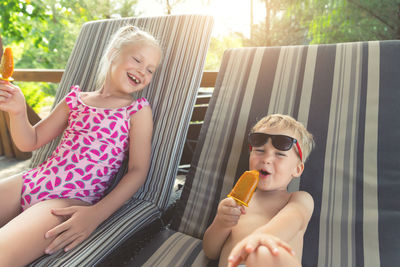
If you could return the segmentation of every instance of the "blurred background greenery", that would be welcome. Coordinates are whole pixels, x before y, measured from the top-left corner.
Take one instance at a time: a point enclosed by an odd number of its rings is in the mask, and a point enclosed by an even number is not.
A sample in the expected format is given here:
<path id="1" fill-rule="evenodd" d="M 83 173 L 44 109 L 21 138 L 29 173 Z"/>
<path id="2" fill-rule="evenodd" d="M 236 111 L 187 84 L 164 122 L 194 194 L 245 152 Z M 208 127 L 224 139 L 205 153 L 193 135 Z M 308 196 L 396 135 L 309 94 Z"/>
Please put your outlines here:
<path id="1" fill-rule="evenodd" d="M 400 39 L 400 0 L 241 0 L 238 8 L 247 11 L 235 16 L 249 27 L 246 32 L 233 30 L 213 35 L 207 56 L 205 70 L 217 71 L 224 50 L 228 48 L 252 46 L 296 45 L 396 39 Z M 0 34 L 3 40 L 3 46 L 13 46 L 16 68 L 39 69 L 64 69 L 82 23 L 93 20 L 135 16 L 142 16 L 141 4 L 149 0 L 1 0 L 0 5 Z M 38 112 L 51 104 L 58 84 L 46 83 L 25 83 L 18 83 L 23 91 L 29 104 Z M 211 8 L 215 2 L 225 2 L 224 11 L 218 9 L 213 13 L 220 14 L 230 12 L 233 8 L 228 0 L 152 0 L 153 7 L 159 6 L 164 14 L 194 13 L 181 7 L 192 3 Z M 262 12 L 262 19 L 256 19 L 254 14 Z"/>

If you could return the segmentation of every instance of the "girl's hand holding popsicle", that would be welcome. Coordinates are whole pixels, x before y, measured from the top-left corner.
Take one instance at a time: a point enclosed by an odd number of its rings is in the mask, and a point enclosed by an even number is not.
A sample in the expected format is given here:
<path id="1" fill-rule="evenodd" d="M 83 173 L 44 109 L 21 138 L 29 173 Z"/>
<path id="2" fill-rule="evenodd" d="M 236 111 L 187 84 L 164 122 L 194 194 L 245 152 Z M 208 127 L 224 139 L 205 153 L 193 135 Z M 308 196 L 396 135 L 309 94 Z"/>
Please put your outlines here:
<path id="1" fill-rule="evenodd" d="M 13 57 L 11 48 L 7 47 L 5 50 L 0 63 L 0 110 L 7 112 L 11 115 L 17 115 L 26 113 L 26 109 L 25 98 L 22 92 L 19 87 L 11 83 L 14 79 L 11 77 L 13 73 L 14 69 Z"/>

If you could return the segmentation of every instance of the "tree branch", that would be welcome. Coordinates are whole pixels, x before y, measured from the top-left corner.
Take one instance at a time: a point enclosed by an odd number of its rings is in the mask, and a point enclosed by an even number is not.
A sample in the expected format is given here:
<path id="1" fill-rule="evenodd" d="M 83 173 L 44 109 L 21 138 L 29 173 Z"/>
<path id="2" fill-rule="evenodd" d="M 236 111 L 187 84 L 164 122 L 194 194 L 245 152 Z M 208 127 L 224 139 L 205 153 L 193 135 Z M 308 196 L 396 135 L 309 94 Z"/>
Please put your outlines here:
<path id="1" fill-rule="evenodd" d="M 365 11 L 370 15 L 390 28 L 390 29 L 395 30 L 396 30 L 394 26 L 391 25 L 385 20 L 376 14 L 372 11 L 368 9 L 360 4 L 355 2 L 356 1 L 351 0 L 347 0 L 348 2 Z"/>

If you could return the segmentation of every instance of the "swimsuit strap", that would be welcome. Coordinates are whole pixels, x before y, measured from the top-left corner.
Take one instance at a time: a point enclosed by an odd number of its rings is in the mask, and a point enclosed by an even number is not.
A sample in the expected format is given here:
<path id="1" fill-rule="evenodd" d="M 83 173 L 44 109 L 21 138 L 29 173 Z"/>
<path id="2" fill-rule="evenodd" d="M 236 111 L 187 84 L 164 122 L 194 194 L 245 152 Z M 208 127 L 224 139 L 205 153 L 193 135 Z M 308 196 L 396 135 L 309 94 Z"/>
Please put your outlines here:
<path id="1" fill-rule="evenodd" d="M 143 97 L 134 101 L 131 105 L 127 107 L 127 113 L 129 117 L 135 113 L 140 110 L 145 106 L 150 106 L 149 102 L 148 101 L 145 97 Z"/>
<path id="2" fill-rule="evenodd" d="M 73 85 L 75 86 L 71 86 L 71 90 L 65 98 L 65 100 L 68 106 L 71 110 L 76 108 L 77 106 L 78 96 L 81 91 L 80 87 L 77 85 Z"/>

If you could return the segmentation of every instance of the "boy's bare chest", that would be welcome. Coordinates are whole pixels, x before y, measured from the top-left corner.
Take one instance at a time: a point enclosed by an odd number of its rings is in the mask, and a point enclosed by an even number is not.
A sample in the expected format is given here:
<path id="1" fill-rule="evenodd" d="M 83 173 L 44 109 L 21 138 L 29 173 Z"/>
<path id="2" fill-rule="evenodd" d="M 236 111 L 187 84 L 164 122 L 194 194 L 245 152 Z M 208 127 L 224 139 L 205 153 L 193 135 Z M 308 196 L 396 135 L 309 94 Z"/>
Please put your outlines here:
<path id="1" fill-rule="evenodd" d="M 282 196 L 268 197 L 254 197 L 249 204 L 249 207 L 246 208 L 246 214 L 241 215 L 240 219 L 238 223 L 232 230 L 231 234 L 232 238 L 240 240 L 252 232 L 256 229 L 266 224 L 287 204 L 289 197 L 287 194 Z"/>
<path id="2" fill-rule="evenodd" d="M 238 224 L 234 227 L 233 227 L 230 235 L 223 248 L 221 255 L 222 258 L 227 257 L 227 256 L 235 244 L 250 234 L 255 230 L 260 227 L 266 224 L 287 204 L 290 195 L 280 195 L 272 197 L 268 197 L 262 196 L 260 197 L 255 195 L 249 204 L 249 207 L 246 208 L 246 214 L 241 215 Z M 224 263 L 219 266 L 222 266 L 226 263 Z"/>

